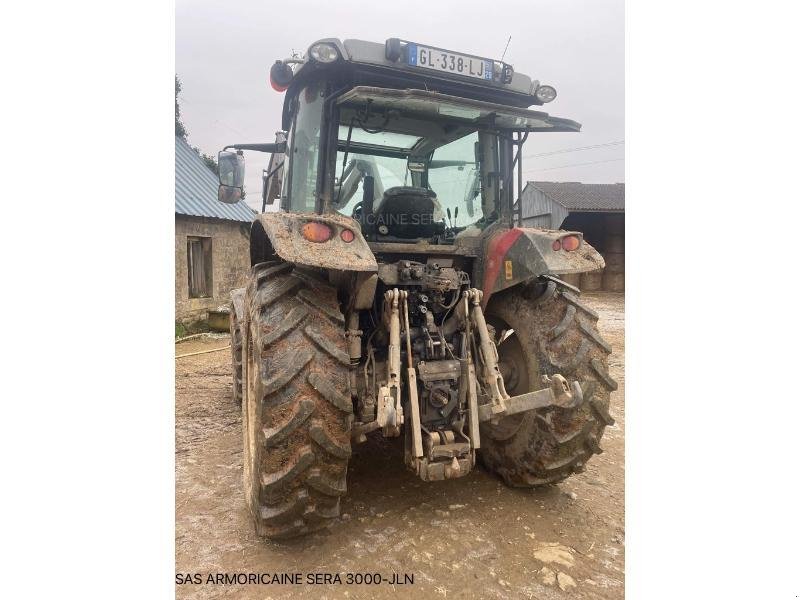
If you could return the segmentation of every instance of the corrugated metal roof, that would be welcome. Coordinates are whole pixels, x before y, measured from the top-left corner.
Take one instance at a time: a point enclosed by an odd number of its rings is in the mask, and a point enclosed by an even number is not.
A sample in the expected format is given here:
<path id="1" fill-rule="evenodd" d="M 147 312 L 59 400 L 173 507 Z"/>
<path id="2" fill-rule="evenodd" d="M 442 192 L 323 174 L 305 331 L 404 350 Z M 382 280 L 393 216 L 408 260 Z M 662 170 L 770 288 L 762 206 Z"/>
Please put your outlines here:
<path id="1" fill-rule="evenodd" d="M 574 211 L 624 211 L 625 199 L 625 183 L 607 184 L 587 184 L 576 182 L 548 182 L 534 181 L 527 184 L 537 188 L 546 195 L 569 210 Z"/>
<path id="2" fill-rule="evenodd" d="M 175 155 L 175 213 L 184 215 L 213 218 L 236 221 L 253 222 L 255 212 L 242 201 L 235 204 L 225 204 L 217 201 L 218 181 L 216 176 L 205 164 L 200 156 L 184 141 L 176 136 Z"/>

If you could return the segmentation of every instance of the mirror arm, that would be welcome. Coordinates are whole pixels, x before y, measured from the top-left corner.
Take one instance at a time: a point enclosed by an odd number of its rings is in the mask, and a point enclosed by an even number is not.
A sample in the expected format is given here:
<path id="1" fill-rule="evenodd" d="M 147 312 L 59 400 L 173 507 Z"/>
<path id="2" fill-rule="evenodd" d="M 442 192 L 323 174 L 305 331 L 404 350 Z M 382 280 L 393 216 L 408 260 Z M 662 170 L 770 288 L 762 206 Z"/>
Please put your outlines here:
<path id="1" fill-rule="evenodd" d="M 232 144 L 227 146 L 222 150 L 227 150 L 231 148 L 238 150 L 249 150 L 270 153 L 283 153 L 286 149 L 286 142 L 280 142 L 278 143 L 248 144 Z"/>

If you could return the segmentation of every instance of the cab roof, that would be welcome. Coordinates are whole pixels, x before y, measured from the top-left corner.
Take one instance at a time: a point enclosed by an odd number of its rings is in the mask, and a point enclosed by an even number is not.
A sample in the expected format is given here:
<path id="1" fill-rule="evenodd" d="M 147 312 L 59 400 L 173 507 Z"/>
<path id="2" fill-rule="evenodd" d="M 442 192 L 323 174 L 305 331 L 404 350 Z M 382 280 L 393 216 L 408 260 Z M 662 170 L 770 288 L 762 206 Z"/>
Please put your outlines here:
<path id="1" fill-rule="evenodd" d="M 499 78 L 484 80 L 447 72 L 422 68 L 409 64 L 402 48 L 415 43 L 392 38 L 383 43 L 352 39 L 324 38 L 314 42 L 309 48 L 322 44 L 334 46 L 338 52 L 338 58 L 333 62 L 324 63 L 316 61 L 307 54 L 300 59 L 290 59 L 295 64 L 293 81 L 288 89 L 284 109 L 284 118 L 288 117 L 290 100 L 311 77 L 322 75 L 343 80 L 343 85 L 353 87 L 361 86 L 401 90 L 415 89 L 432 91 L 451 96 L 489 102 L 500 105 L 522 108 L 543 104 L 535 95 L 540 83 L 524 74 L 514 71 L 511 65 L 486 57 L 479 57 L 457 50 L 451 52 L 465 56 L 470 56 L 492 62 L 495 73 L 509 74 L 506 80 Z M 389 50 L 392 44 L 401 48 L 399 55 Z"/>

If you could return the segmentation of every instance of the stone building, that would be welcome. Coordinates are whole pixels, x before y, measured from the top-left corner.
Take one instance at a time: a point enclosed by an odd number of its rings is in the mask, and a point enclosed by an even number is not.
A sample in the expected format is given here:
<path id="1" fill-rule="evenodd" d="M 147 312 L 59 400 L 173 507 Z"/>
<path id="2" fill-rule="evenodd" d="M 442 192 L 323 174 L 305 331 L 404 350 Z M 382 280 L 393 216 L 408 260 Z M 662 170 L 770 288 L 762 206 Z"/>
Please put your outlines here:
<path id="1" fill-rule="evenodd" d="M 221 204 L 217 199 L 218 178 L 205 164 L 198 154 L 184 141 L 176 136 L 175 167 L 175 316 L 176 322 L 189 323 L 207 318 L 208 312 L 228 304 L 230 290 L 245 285 L 249 264 L 249 231 L 255 212 L 242 201 L 233 205 Z"/>
<path id="2" fill-rule="evenodd" d="M 604 290 L 609 291 L 624 291 L 625 183 L 607 184 L 587 184 L 575 182 L 545 182 L 533 181 L 527 183 L 521 195 L 522 203 L 521 218 L 524 226 L 581 231 L 585 239 L 603 255 L 606 263 L 605 269 L 580 275 L 564 277 L 567 281 L 586 291 Z"/>

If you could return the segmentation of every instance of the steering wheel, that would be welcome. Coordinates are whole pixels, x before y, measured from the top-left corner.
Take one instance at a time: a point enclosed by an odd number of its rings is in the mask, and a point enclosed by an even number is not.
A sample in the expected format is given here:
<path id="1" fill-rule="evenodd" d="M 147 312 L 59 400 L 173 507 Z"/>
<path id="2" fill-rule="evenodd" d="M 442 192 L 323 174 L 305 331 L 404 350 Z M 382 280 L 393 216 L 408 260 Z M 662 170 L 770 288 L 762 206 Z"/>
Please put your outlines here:
<path id="1" fill-rule="evenodd" d="M 351 215 L 351 217 L 355 219 L 360 221 L 361 217 L 363 201 L 358 201 L 354 206 Z"/>

